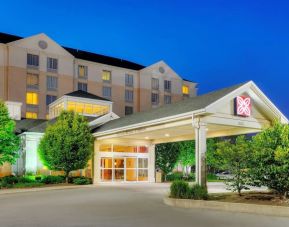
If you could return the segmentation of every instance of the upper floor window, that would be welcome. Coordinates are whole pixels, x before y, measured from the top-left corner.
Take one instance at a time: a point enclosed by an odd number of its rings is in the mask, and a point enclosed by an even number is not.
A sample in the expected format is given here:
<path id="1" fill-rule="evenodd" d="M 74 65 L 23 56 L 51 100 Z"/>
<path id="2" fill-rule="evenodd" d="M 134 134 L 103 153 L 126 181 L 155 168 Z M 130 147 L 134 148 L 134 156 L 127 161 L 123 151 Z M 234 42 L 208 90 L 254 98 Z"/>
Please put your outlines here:
<path id="1" fill-rule="evenodd" d="M 110 99 L 111 97 L 111 87 L 103 87 L 102 91 L 103 97 Z"/>
<path id="2" fill-rule="evenodd" d="M 159 90 L 159 79 L 155 78 L 152 78 L 152 89 L 157 90 Z"/>
<path id="3" fill-rule="evenodd" d="M 47 60 L 47 71 L 57 71 L 58 69 L 58 59 L 54 58 L 52 58 L 48 57 Z"/>
<path id="4" fill-rule="evenodd" d="M 79 81 L 78 86 L 78 90 L 79 90 L 87 92 L 87 84 L 85 83 L 80 83 Z"/>
<path id="5" fill-rule="evenodd" d="M 27 54 L 27 66 L 34 67 L 38 67 L 39 65 L 39 56 L 37 55 L 31 54 Z"/>
<path id="6" fill-rule="evenodd" d="M 126 74 L 125 77 L 125 85 L 131 87 L 133 87 L 134 84 L 133 75 L 129 74 Z"/>
<path id="7" fill-rule="evenodd" d="M 27 84 L 27 88 L 38 89 L 39 83 L 39 75 L 37 74 L 28 73 L 27 75 L 27 79 L 26 84 Z"/>
<path id="8" fill-rule="evenodd" d="M 26 104 L 31 105 L 38 105 L 38 94 L 34 92 L 27 92 L 26 95 Z"/>
<path id="9" fill-rule="evenodd" d="M 159 94 L 157 93 L 152 93 L 151 96 L 151 101 L 152 105 L 158 105 L 159 103 Z"/>
<path id="10" fill-rule="evenodd" d="M 164 103 L 167 104 L 171 104 L 171 96 L 169 95 L 165 95 L 164 98 Z"/>
<path id="11" fill-rule="evenodd" d="M 189 87 L 185 85 L 182 86 L 182 91 L 183 95 L 189 95 Z"/>
<path id="12" fill-rule="evenodd" d="M 167 92 L 171 92 L 171 81 L 167 80 L 164 80 L 164 90 Z"/>
<path id="13" fill-rule="evenodd" d="M 102 73 L 102 79 L 105 83 L 106 82 L 110 83 L 111 81 L 111 72 L 109 71 L 104 70 Z"/>
<path id="14" fill-rule="evenodd" d="M 125 101 L 128 102 L 133 102 L 133 98 L 134 94 L 132 90 L 125 90 Z"/>
<path id="15" fill-rule="evenodd" d="M 37 119 L 38 118 L 38 114 L 34 112 L 26 112 L 26 118 L 29 119 Z"/>
<path id="16" fill-rule="evenodd" d="M 133 114 L 133 107 L 131 106 L 125 106 L 125 115 L 128 115 Z"/>
<path id="17" fill-rule="evenodd" d="M 58 84 L 58 78 L 54 76 L 47 76 L 46 87 L 47 85 L 47 90 L 51 90 L 53 91 L 57 90 Z"/>
<path id="18" fill-rule="evenodd" d="M 46 95 L 46 104 L 47 106 L 52 103 L 57 99 L 57 96 L 50 95 Z"/>
<path id="19" fill-rule="evenodd" d="M 86 79 L 88 76 L 88 67 L 87 66 L 79 65 L 78 66 L 78 77 L 81 78 Z"/>

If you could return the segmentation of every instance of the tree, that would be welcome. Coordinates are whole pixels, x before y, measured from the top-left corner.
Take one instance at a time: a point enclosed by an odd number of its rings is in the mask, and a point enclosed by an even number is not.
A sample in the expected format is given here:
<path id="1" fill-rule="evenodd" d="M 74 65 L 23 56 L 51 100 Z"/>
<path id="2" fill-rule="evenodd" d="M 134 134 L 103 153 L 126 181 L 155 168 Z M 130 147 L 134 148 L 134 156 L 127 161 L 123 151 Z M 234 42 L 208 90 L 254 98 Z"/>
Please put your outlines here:
<path id="1" fill-rule="evenodd" d="M 164 143 L 162 144 L 157 144 L 156 147 L 156 167 L 162 170 L 163 173 L 166 181 L 166 176 L 173 171 L 173 170 L 176 165 L 179 155 L 179 151 L 178 144 L 176 143 Z"/>
<path id="2" fill-rule="evenodd" d="M 74 112 L 63 111 L 54 124 L 48 126 L 42 139 L 41 139 L 38 151 L 40 157 L 43 163 L 48 169 L 52 170 L 65 171 L 66 182 L 68 182 L 68 177 L 70 172 L 74 170 L 82 169 L 86 167 L 88 162 L 91 157 L 93 148 L 93 138 L 90 132 L 90 129 L 86 120 L 84 117 Z"/>
<path id="3" fill-rule="evenodd" d="M 195 142 L 193 141 L 181 141 L 183 142 L 178 142 L 179 151 L 179 155 L 178 159 L 179 163 L 183 166 L 184 170 L 185 176 L 188 176 L 190 167 L 195 166 Z"/>
<path id="4" fill-rule="evenodd" d="M 8 110 L 6 106 L 3 102 L 0 101 L 0 165 L 2 165 L 6 162 L 13 164 L 16 160 L 18 156 L 18 152 L 20 143 L 20 141 L 19 137 L 14 134 L 15 127 L 15 123 L 9 116 Z"/>
<path id="5" fill-rule="evenodd" d="M 248 179 L 247 174 L 248 162 L 250 158 L 251 149 L 251 145 L 250 141 L 245 138 L 245 136 L 238 136 L 235 142 L 228 140 L 218 142 L 217 146 L 217 150 L 216 154 L 221 162 L 220 164 L 224 166 L 228 170 L 229 170 L 233 177 L 226 179 L 226 183 L 229 189 L 233 191 L 237 191 L 240 196 L 241 194 L 241 190 L 248 189 L 247 187 Z"/>
<path id="6" fill-rule="evenodd" d="M 217 146 L 217 141 L 219 140 L 212 138 L 214 139 L 207 139 L 207 146 L 206 157 L 206 161 L 209 173 L 215 173 L 213 172 L 217 169 L 220 169 L 218 157 L 216 154 Z"/>
<path id="7" fill-rule="evenodd" d="M 250 163 L 251 167 L 249 172 L 252 179 L 252 184 L 256 186 L 266 186 L 279 194 L 284 197 L 284 198 L 288 196 L 289 188 L 289 126 L 278 122 L 274 122 L 273 126 L 269 128 L 264 130 L 253 138 L 253 145 L 251 162 Z"/>

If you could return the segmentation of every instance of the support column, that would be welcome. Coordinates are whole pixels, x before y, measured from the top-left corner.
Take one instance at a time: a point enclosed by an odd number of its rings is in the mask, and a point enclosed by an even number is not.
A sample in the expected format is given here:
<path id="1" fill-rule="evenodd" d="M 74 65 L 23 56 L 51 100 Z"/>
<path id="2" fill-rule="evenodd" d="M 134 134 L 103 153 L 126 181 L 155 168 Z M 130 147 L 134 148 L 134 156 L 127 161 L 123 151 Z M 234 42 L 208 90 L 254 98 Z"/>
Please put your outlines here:
<path id="1" fill-rule="evenodd" d="M 195 171 L 196 183 L 198 184 L 205 187 L 207 186 L 207 175 L 206 156 L 206 149 L 207 151 L 206 142 L 206 137 L 207 125 L 208 124 L 197 121 L 199 122 L 194 123 L 193 125 L 195 129 L 195 145 L 196 165 L 196 173 Z"/>
<path id="2" fill-rule="evenodd" d="M 100 183 L 100 166 L 99 149 L 99 144 L 96 139 L 94 142 L 94 148 L 93 161 L 92 159 L 93 163 L 93 183 L 94 185 L 98 183 L 99 181 Z"/>
<path id="3" fill-rule="evenodd" d="M 148 149 L 149 155 L 148 172 L 148 181 L 154 183 L 155 181 L 155 145 L 153 144 L 151 144 Z"/>

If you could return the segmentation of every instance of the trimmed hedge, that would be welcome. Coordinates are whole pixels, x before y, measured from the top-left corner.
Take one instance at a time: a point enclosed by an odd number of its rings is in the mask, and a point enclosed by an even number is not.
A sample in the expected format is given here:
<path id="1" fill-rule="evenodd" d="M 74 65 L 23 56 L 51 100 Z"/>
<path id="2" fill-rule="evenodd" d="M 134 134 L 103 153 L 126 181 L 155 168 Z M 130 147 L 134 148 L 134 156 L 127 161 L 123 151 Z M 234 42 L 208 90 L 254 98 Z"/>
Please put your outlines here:
<path id="1" fill-rule="evenodd" d="M 54 176 L 48 175 L 50 176 L 44 176 L 40 181 L 41 183 L 48 184 L 58 184 L 65 183 L 65 177 L 63 176 Z"/>
<path id="2" fill-rule="evenodd" d="M 73 184 L 80 185 L 85 185 L 92 184 L 92 179 L 84 177 L 78 177 L 73 179 Z"/>
<path id="3" fill-rule="evenodd" d="M 189 182 L 187 182 L 183 180 L 177 180 L 172 183 L 170 187 L 170 197 L 174 198 L 185 199 L 205 200 L 209 199 L 208 198 L 208 194 L 207 189 L 199 185 L 194 185 L 190 187 L 188 183 Z"/>

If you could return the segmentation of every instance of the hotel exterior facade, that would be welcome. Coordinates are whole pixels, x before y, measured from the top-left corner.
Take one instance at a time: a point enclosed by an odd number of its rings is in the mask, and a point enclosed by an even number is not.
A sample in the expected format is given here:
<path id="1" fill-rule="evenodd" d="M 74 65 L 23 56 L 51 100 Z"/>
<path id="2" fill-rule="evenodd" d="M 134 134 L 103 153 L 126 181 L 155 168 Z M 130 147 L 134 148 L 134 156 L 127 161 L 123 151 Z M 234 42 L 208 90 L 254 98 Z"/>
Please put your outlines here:
<path id="1" fill-rule="evenodd" d="M 79 90 L 82 90 L 107 99 L 113 101 L 113 112 L 121 117 L 127 115 L 137 112 L 143 112 L 163 105 L 177 102 L 182 100 L 187 97 L 192 97 L 196 96 L 197 90 L 196 86 L 197 84 L 183 79 L 163 61 L 158 62 L 152 65 L 147 67 L 128 61 L 61 46 L 44 34 L 40 34 L 26 38 L 0 33 L 0 99 L 5 101 L 21 103 L 21 118 L 43 119 L 47 119 L 49 113 L 48 106 L 57 99 L 67 93 Z M 86 111 L 84 107 L 78 107 L 82 111 Z"/>

